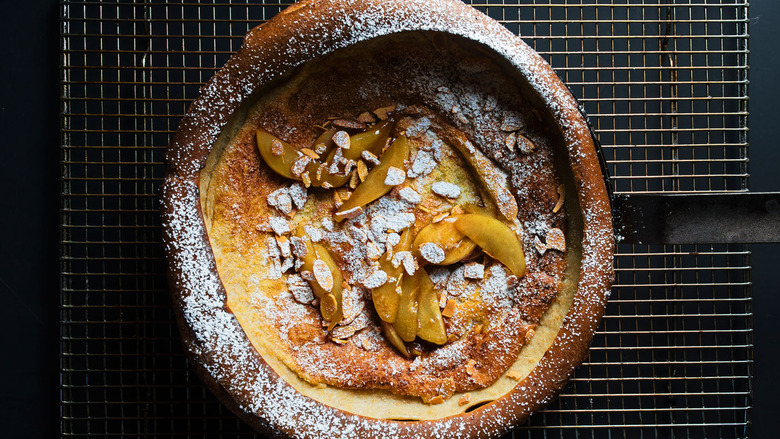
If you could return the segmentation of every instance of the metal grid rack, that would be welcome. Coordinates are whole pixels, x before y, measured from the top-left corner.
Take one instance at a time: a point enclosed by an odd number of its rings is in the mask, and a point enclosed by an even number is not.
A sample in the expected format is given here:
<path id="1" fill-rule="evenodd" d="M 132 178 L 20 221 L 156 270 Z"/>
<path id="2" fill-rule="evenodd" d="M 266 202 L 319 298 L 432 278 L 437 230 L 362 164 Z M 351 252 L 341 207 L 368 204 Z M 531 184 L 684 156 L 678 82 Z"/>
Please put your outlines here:
<path id="1" fill-rule="evenodd" d="M 287 6 L 289 2 L 86 1 L 66 0 L 61 4 L 62 90 L 61 304 L 60 308 L 61 428 L 62 436 L 250 437 L 255 434 L 208 393 L 188 368 L 173 320 L 163 261 L 157 197 L 164 170 L 163 155 L 171 135 L 201 85 L 240 47 L 243 34 Z M 584 105 L 600 138 L 617 192 L 689 191 L 745 191 L 747 186 L 747 0 L 477 0 L 469 2 L 521 35 L 552 64 Z M 616 260 L 617 277 L 612 297 L 590 353 L 560 398 L 512 433 L 511 437 L 749 437 L 752 365 L 752 322 L 749 248 L 744 245 L 655 246 L 619 244 Z"/>

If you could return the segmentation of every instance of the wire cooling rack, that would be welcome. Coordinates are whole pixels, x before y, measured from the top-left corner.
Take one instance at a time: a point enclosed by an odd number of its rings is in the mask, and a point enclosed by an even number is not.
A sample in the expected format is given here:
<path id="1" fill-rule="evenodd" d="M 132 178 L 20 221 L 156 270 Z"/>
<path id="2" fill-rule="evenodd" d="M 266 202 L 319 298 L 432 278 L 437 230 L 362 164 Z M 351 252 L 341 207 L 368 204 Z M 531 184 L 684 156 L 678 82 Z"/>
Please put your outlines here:
<path id="1" fill-rule="evenodd" d="M 251 437 L 255 434 L 216 400 L 190 371 L 174 324 L 162 253 L 158 197 L 165 148 L 182 115 L 202 84 L 239 48 L 243 34 L 290 4 L 285 2 L 67 1 L 61 3 L 62 154 L 60 355 L 61 381 L 61 434 L 70 437 L 173 437 Z M 600 138 L 617 192 L 701 191 L 745 191 L 747 186 L 747 0 L 493 0 L 469 2 L 518 33 L 548 60 L 583 103 Z M 588 358 L 559 398 L 510 435 L 515 438 L 607 437 L 612 438 L 677 437 L 748 437 L 751 411 L 752 331 L 749 248 L 745 245 L 654 246 L 618 244 L 616 283 L 605 315 Z"/>

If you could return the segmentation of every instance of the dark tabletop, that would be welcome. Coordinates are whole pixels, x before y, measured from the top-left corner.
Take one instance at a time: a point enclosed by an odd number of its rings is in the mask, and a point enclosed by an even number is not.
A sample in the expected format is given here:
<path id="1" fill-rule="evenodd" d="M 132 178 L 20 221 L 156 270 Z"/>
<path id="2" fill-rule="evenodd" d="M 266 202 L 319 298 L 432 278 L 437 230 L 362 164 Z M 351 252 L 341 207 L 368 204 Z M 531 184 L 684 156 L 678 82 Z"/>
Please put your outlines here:
<path id="1" fill-rule="evenodd" d="M 0 349 L 3 359 L 0 363 L 0 438 L 29 437 L 54 437 L 58 430 L 58 296 L 60 290 L 58 252 L 60 151 L 59 138 L 58 6 L 56 0 L 31 0 L 20 2 L 7 2 L 0 29 L 1 76 L 0 123 L 4 146 L 0 160 L 0 179 L 4 193 L 0 216 Z M 780 191 L 780 144 L 776 131 L 779 123 L 776 108 L 780 98 L 780 88 L 777 84 L 780 59 L 778 44 L 780 2 L 773 0 L 753 0 L 750 7 L 749 74 L 749 126 L 750 190 L 755 191 Z M 780 286 L 773 276 L 780 271 L 780 245 L 752 245 L 753 262 L 754 361 L 753 438 L 776 437 L 776 396 L 780 391 L 780 380 L 774 379 L 780 354 L 777 332 L 780 328 Z"/>

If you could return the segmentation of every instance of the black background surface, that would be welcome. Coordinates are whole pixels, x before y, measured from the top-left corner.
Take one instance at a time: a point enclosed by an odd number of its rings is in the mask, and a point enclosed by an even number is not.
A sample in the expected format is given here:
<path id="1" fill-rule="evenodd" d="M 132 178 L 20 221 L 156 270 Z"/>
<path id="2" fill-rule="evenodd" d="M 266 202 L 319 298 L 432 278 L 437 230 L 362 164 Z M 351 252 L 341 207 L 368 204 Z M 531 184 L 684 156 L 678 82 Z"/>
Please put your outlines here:
<path id="1" fill-rule="evenodd" d="M 55 437 L 58 432 L 58 252 L 60 150 L 59 137 L 58 7 L 56 0 L 6 1 L 0 29 L 0 52 L 3 62 L 0 71 L 0 130 L 3 146 L 0 150 L 0 183 L 3 195 L 0 207 L 0 388 L 0 438 L 31 437 Z M 780 191 L 780 143 L 777 136 L 780 68 L 780 3 L 776 0 L 753 0 L 750 7 L 749 74 L 749 126 L 750 190 L 755 191 Z M 780 392 L 780 380 L 775 379 L 780 359 L 777 332 L 780 328 L 780 287 L 775 278 L 780 272 L 780 245 L 753 245 L 754 341 L 754 403 L 752 437 L 777 437 L 777 396 Z"/>

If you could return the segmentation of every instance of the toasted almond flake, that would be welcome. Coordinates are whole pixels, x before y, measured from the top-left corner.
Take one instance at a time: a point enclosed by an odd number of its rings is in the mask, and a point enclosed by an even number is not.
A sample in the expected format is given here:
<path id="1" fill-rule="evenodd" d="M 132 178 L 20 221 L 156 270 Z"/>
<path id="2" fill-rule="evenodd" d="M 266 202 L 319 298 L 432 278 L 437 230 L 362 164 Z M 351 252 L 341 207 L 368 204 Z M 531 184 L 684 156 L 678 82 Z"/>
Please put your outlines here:
<path id="1" fill-rule="evenodd" d="M 329 268 L 325 262 L 320 259 L 316 259 L 313 264 L 313 273 L 316 281 L 326 292 L 331 292 L 333 288 L 333 283 L 334 281 L 333 276 Z"/>
<path id="2" fill-rule="evenodd" d="M 447 182 L 440 181 L 435 183 L 431 186 L 431 190 L 436 194 L 443 197 L 450 199 L 455 199 L 459 197 L 461 193 L 460 187 L 454 184 Z"/>
<path id="3" fill-rule="evenodd" d="M 368 173 L 368 170 L 366 164 L 361 160 L 357 162 L 357 174 L 360 179 L 360 181 L 365 181 L 365 179 Z"/>
<path id="4" fill-rule="evenodd" d="M 389 232 L 386 238 L 386 241 L 388 245 L 393 247 L 397 245 L 400 241 L 400 237 L 399 234 L 394 231 L 390 232 Z"/>
<path id="5" fill-rule="evenodd" d="M 447 218 L 450 214 L 447 212 L 440 214 L 433 218 L 432 222 L 435 223 L 437 223 Z"/>
<path id="6" fill-rule="evenodd" d="M 524 136 L 518 133 L 516 136 L 517 149 L 522 152 L 527 154 L 532 152 L 535 150 L 535 146 L 531 140 Z"/>
<path id="7" fill-rule="evenodd" d="M 308 148 L 302 148 L 301 151 L 303 154 L 311 158 L 312 159 L 316 160 L 320 158 L 320 155 L 318 154 L 314 151 Z"/>
<path id="8" fill-rule="evenodd" d="M 338 191 L 340 198 L 344 201 L 348 200 L 351 196 L 352 192 L 346 189 L 340 189 Z"/>
<path id="9" fill-rule="evenodd" d="M 548 248 L 546 244 L 541 241 L 538 237 L 534 237 L 534 246 L 537 251 L 540 255 L 544 255 Z"/>
<path id="10" fill-rule="evenodd" d="M 387 171 L 386 177 L 383 184 L 390 186 L 396 186 L 401 184 L 405 181 L 406 173 L 402 169 L 392 166 L 390 166 Z"/>
<path id="11" fill-rule="evenodd" d="M 403 263 L 405 272 L 410 275 L 414 275 L 414 274 L 419 267 L 416 259 L 410 252 L 406 252 L 408 253 L 403 257 Z"/>
<path id="12" fill-rule="evenodd" d="M 323 164 L 320 164 L 315 172 L 315 176 L 317 180 L 321 180 L 322 179 L 322 175 L 327 167 L 327 164 L 325 163 L 321 163 Z"/>
<path id="13" fill-rule="evenodd" d="M 308 171 L 304 173 L 302 173 L 301 178 L 305 188 L 309 188 L 311 185 L 311 178 Z"/>
<path id="14" fill-rule="evenodd" d="M 422 199 L 419 193 L 410 187 L 404 187 L 398 191 L 398 196 L 405 201 L 411 204 L 415 205 L 421 203 Z"/>
<path id="15" fill-rule="evenodd" d="M 350 148 L 350 137 L 348 133 L 344 131 L 338 131 L 332 136 L 333 141 L 339 148 L 348 149 Z"/>
<path id="16" fill-rule="evenodd" d="M 484 279 L 484 273 L 485 269 L 484 265 L 477 262 L 471 262 L 464 265 L 464 278 L 471 279 Z"/>
<path id="17" fill-rule="evenodd" d="M 363 208 L 361 206 L 357 206 L 357 207 L 341 212 L 337 212 L 335 215 L 336 218 L 340 220 L 341 219 L 352 219 L 358 216 L 363 212 Z"/>
<path id="18" fill-rule="evenodd" d="M 372 123 L 376 122 L 376 118 L 370 113 L 368 112 L 364 112 L 359 115 L 357 119 L 359 122 L 366 123 Z"/>
<path id="19" fill-rule="evenodd" d="M 292 254 L 299 258 L 305 258 L 308 253 L 308 249 L 304 241 L 300 238 L 296 236 L 292 236 L 290 239 Z"/>
<path id="20" fill-rule="evenodd" d="M 333 187 L 329 182 L 323 182 L 321 187 L 324 189 L 329 189 Z"/>
<path id="21" fill-rule="evenodd" d="M 361 153 L 361 156 L 365 161 L 374 165 L 376 165 L 380 164 L 379 158 L 370 151 L 366 150 Z"/>
<path id="22" fill-rule="evenodd" d="M 424 400 L 426 403 L 434 405 L 443 403 L 444 401 L 444 399 L 442 395 L 438 395 L 434 397 L 429 399 L 426 401 Z"/>
<path id="23" fill-rule="evenodd" d="M 470 393 L 466 393 L 460 397 L 458 401 L 458 405 L 461 406 L 468 404 L 471 400 L 471 395 Z"/>
<path id="24" fill-rule="evenodd" d="M 522 379 L 522 375 L 516 371 L 510 370 L 511 371 L 507 372 L 506 377 L 512 379 L 516 381 L 520 381 Z"/>
<path id="25" fill-rule="evenodd" d="M 528 343 L 529 343 L 535 334 L 535 330 L 532 328 L 525 333 L 525 342 Z"/>
<path id="26" fill-rule="evenodd" d="M 308 283 L 298 274 L 292 274 L 288 276 L 286 283 L 289 290 L 296 301 L 303 304 L 310 304 L 315 298 L 313 291 Z"/>
<path id="27" fill-rule="evenodd" d="M 447 304 L 448 298 L 445 292 L 443 291 L 438 291 L 438 304 L 439 308 L 443 310 L 446 306 Z"/>
<path id="28" fill-rule="evenodd" d="M 505 147 L 510 151 L 512 151 L 516 145 L 517 141 L 517 136 L 516 132 L 510 132 L 505 139 Z"/>
<path id="29" fill-rule="evenodd" d="M 271 143 L 271 150 L 272 154 L 276 156 L 280 156 L 284 154 L 284 147 L 281 141 L 277 139 L 273 139 Z"/>
<path id="30" fill-rule="evenodd" d="M 445 252 L 438 244 L 430 242 L 426 242 L 420 246 L 420 255 L 427 261 L 434 264 L 437 264 L 441 262 L 445 259 Z"/>
<path id="31" fill-rule="evenodd" d="M 448 318 L 452 317 L 455 311 L 456 307 L 456 301 L 453 299 L 449 299 L 446 304 L 444 308 L 441 312 L 443 317 L 447 317 Z"/>
<path id="32" fill-rule="evenodd" d="M 339 148 L 337 148 L 332 158 L 332 162 L 328 168 L 328 172 L 331 174 L 335 174 L 339 172 L 338 167 L 342 158 L 343 158 L 343 149 Z"/>
<path id="33" fill-rule="evenodd" d="M 563 185 L 559 185 L 557 189 L 557 190 L 559 197 L 557 202 L 555 206 L 551 212 L 556 213 L 563 207 L 565 199 L 565 186 Z"/>
<path id="34" fill-rule="evenodd" d="M 288 188 L 282 188 L 275 191 L 268 195 L 266 199 L 269 206 L 273 207 L 283 214 L 288 215 L 292 213 L 292 199 L 289 193 Z"/>
<path id="35" fill-rule="evenodd" d="M 468 117 L 465 114 L 461 113 L 457 113 L 457 120 L 463 124 L 468 124 L 470 121 Z"/>
<path id="36" fill-rule="evenodd" d="M 326 145 L 322 143 L 318 143 L 320 144 L 315 145 L 314 150 L 317 154 L 321 156 L 323 154 L 327 151 L 327 145 Z"/>
<path id="37" fill-rule="evenodd" d="M 361 130 L 365 129 L 367 124 L 356 120 L 338 119 L 333 121 L 333 125 L 343 128 Z"/>
<path id="38" fill-rule="evenodd" d="M 305 170 L 307 165 L 311 162 L 311 158 L 304 155 L 300 155 L 293 163 L 291 169 L 291 173 L 296 176 L 300 177 Z"/>
<path id="39" fill-rule="evenodd" d="M 375 110 L 373 112 L 379 119 L 383 121 L 387 119 L 389 114 L 395 111 L 395 106 L 385 106 L 387 107 L 382 107 Z"/>
<path id="40" fill-rule="evenodd" d="M 354 190 L 357 187 L 361 180 L 359 176 L 358 171 L 357 169 L 356 169 L 352 171 L 352 172 L 349 183 L 349 187 Z"/>
<path id="41" fill-rule="evenodd" d="M 285 236 L 275 236 L 280 252 L 281 256 L 286 258 L 291 256 L 291 245 L 289 239 Z"/>
<path id="42" fill-rule="evenodd" d="M 269 220 L 269 225 L 273 231 L 277 235 L 283 235 L 291 231 L 289 222 L 285 219 L 280 217 L 270 217 Z"/>
<path id="43" fill-rule="evenodd" d="M 455 205 L 450 211 L 450 214 L 453 215 L 459 215 L 463 213 L 463 209 L 459 205 Z"/>
<path id="44" fill-rule="evenodd" d="M 380 259 L 382 254 L 377 246 L 372 242 L 368 242 L 366 245 L 366 253 L 370 260 L 375 261 Z"/>
<path id="45" fill-rule="evenodd" d="M 551 249 L 557 250 L 562 252 L 566 250 L 565 236 L 562 230 L 558 228 L 554 228 L 547 231 L 546 241 L 547 247 Z"/>
<path id="46" fill-rule="evenodd" d="M 513 112 L 506 112 L 503 117 L 502 123 L 500 129 L 505 132 L 517 131 L 523 127 L 523 123 L 521 119 L 521 116 Z"/>
<path id="47" fill-rule="evenodd" d="M 473 359 L 469 359 L 466 366 L 466 373 L 470 376 L 474 375 L 476 371 L 475 367 L 476 363 L 477 362 Z"/>
<path id="48" fill-rule="evenodd" d="M 334 203 L 338 209 L 339 206 L 340 208 L 343 203 L 338 191 L 334 191 L 333 194 Z"/>
<path id="49" fill-rule="evenodd" d="M 363 280 L 363 284 L 365 287 L 370 289 L 377 288 L 383 285 L 388 281 L 388 277 L 386 272 L 380 269 L 376 269 L 368 276 Z"/>

